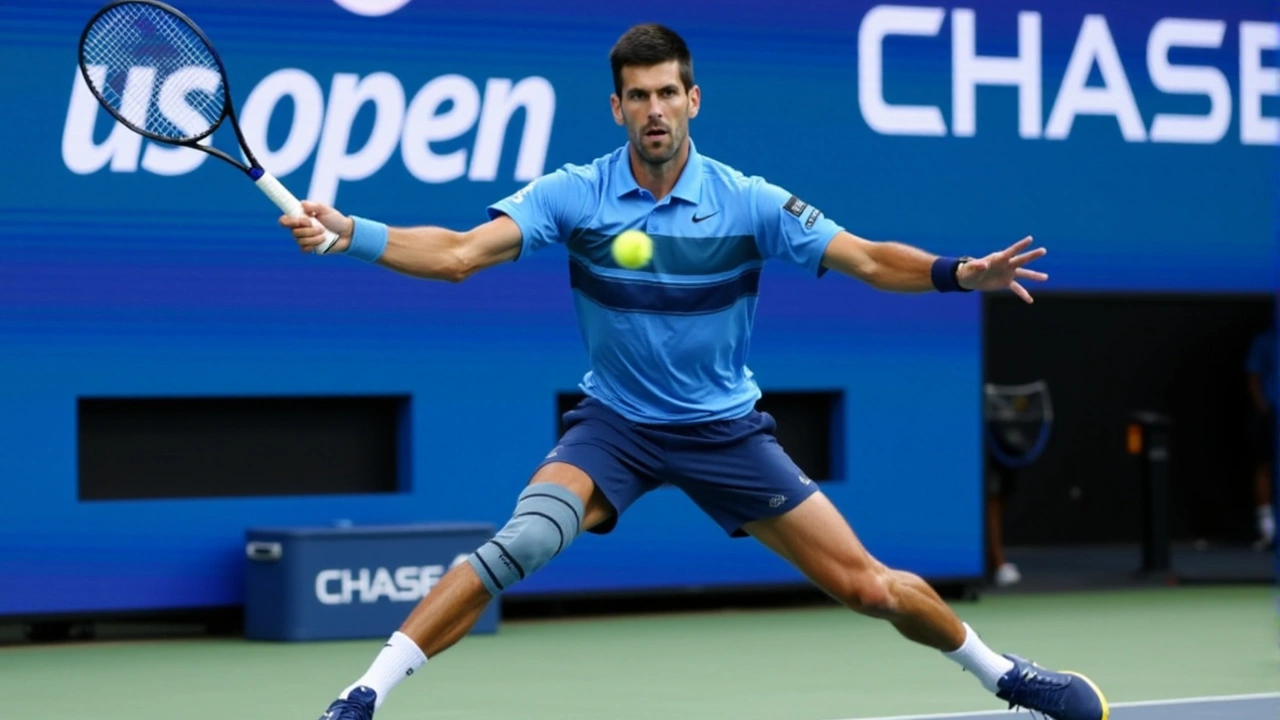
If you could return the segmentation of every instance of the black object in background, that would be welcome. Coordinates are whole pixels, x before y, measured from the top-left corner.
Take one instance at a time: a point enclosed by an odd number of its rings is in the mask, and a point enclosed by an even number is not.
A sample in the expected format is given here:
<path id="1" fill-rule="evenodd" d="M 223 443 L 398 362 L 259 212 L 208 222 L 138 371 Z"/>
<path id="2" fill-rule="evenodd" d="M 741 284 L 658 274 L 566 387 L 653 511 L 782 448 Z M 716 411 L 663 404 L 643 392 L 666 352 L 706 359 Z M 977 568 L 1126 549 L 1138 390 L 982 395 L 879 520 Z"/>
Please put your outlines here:
<path id="1" fill-rule="evenodd" d="M 1273 321 L 1276 299 L 1273 295 L 1083 294 L 1039 293 L 1031 306 L 1006 293 L 987 295 L 984 301 L 984 381 L 1015 384 L 1043 378 L 1054 391 L 1055 431 L 1039 462 L 1021 472 L 1016 494 L 1006 500 L 1005 533 L 1007 545 L 1140 542 L 1143 499 L 1137 471 L 1125 444 L 1132 413 L 1141 409 L 1167 416 L 1172 422 L 1168 529 L 1173 540 L 1207 539 L 1225 542 L 1249 542 L 1255 526 L 1248 427 L 1249 407 L 1244 362 L 1254 336 Z"/>
<path id="2" fill-rule="evenodd" d="M 400 438 L 407 415 L 407 399 L 399 397 L 272 397 L 220 398 L 81 398 L 78 405 L 79 499 L 100 500 L 389 493 L 399 491 L 402 465 Z"/>

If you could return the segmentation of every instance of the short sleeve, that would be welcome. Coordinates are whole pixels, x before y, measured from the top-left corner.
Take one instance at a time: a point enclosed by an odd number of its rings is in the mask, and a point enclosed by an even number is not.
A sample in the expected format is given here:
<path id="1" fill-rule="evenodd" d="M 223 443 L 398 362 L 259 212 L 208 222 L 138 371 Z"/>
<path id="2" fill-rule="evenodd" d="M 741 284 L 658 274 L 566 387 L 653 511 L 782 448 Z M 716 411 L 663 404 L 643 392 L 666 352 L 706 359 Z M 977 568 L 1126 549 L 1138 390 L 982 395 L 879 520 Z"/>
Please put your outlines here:
<path id="1" fill-rule="evenodd" d="M 574 229 L 587 219 L 594 194 L 594 182 L 588 169 L 566 166 L 535 179 L 513 194 L 489 206 L 487 212 L 491 219 L 504 215 L 511 217 L 521 229 L 523 244 L 518 258 L 566 240 Z"/>
<path id="2" fill-rule="evenodd" d="M 821 262 L 827 247 L 836 234 L 844 229 L 817 209 L 781 187 L 756 178 L 752 197 L 755 232 L 758 247 L 763 257 L 780 259 L 799 265 L 818 276 L 826 271 Z"/>

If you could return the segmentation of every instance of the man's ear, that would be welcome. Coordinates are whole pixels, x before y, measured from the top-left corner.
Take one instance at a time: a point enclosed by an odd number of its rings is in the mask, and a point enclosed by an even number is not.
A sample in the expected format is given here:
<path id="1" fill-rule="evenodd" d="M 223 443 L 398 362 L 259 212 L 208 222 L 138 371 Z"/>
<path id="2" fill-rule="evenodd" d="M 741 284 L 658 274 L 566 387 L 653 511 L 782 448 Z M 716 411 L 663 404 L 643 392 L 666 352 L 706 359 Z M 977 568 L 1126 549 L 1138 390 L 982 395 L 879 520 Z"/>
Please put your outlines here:
<path id="1" fill-rule="evenodd" d="M 620 126 L 625 125 L 625 120 L 622 113 L 620 97 L 615 93 L 610 94 L 610 101 L 612 113 L 616 124 Z"/>

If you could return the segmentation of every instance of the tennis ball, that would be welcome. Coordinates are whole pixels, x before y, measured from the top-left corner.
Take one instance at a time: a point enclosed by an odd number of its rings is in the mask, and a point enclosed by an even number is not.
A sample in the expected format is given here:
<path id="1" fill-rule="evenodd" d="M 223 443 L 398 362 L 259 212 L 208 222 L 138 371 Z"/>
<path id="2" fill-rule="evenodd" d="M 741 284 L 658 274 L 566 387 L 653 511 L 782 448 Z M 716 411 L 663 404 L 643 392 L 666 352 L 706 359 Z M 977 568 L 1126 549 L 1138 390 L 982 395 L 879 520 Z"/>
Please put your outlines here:
<path id="1" fill-rule="evenodd" d="M 638 269 L 648 264 L 652 257 L 653 247 L 651 238 L 642 231 L 634 229 L 624 231 L 614 238 L 611 248 L 612 256 L 619 266 L 629 269 Z"/>

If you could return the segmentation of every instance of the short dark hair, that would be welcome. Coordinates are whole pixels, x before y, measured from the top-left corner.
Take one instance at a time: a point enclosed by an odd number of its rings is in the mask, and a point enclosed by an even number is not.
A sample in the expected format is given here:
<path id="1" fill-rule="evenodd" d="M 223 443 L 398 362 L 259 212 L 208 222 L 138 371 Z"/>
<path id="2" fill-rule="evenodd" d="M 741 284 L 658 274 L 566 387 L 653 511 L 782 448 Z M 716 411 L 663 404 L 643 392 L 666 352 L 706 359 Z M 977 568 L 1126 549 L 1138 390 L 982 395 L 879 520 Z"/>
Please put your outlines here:
<path id="1" fill-rule="evenodd" d="M 651 23 L 633 26 L 618 39 L 609 54 L 616 93 L 621 97 L 623 68 L 629 66 L 648 67 L 674 60 L 678 61 L 681 81 L 687 92 L 694 84 L 692 57 L 687 44 L 676 32 L 660 24 Z"/>

